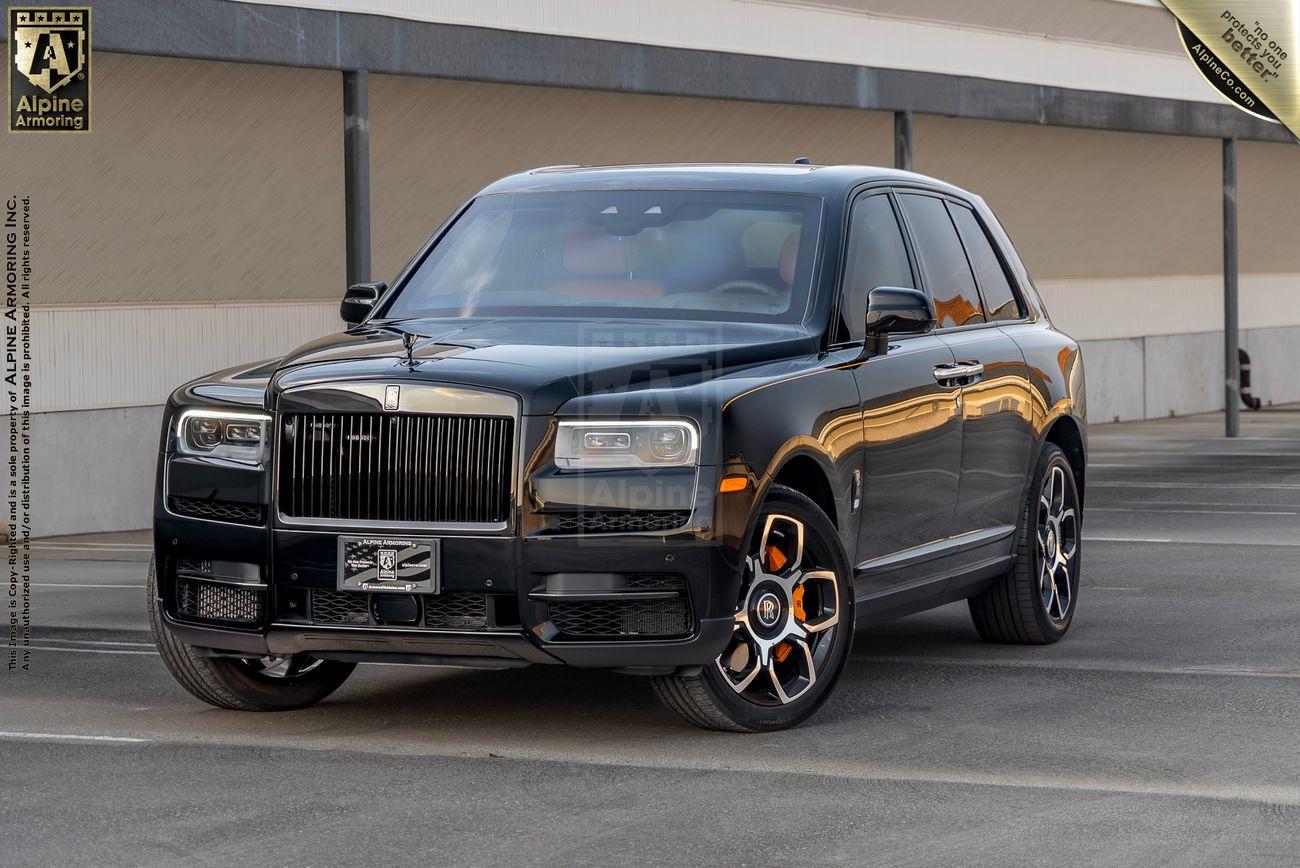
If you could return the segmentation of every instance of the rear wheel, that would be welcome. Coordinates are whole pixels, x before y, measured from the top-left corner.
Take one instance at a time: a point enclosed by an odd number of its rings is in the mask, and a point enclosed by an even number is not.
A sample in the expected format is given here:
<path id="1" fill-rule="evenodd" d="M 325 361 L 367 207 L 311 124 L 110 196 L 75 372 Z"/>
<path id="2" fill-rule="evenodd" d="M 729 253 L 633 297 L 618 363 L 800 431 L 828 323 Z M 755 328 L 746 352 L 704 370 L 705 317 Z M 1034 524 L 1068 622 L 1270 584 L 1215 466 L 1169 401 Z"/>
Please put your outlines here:
<path id="1" fill-rule="evenodd" d="M 220 657 L 200 656 L 195 649 L 176 638 L 159 619 L 156 602 L 157 595 L 155 567 L 151 561 L 147 582 L 147 600 L 150 628 L 162 660 L 178 683 L 197 698 L 220 708 L 253 711 L 293 710 L 315 704 L 336 690 L 354 670 L 356 664 L 316 659 L 304 654 L 252 657 Z"/>
<path id="2" fill-rule="evenodd" d="M 703 728 L 742 732 L 772 731 L 795 726 L 813 714 L 830 693 L 846 661 L 853 631 L 853 603 L 849 565 L 832 522 L 810 499 L 784 486 L 773 486 L 764 503 L 745 562 L 739 599 L 736 605 L 732 638 L 721 654 L 697 675 L 655 677 L 652 683 L 661 700 L 689 722 Z"/>
<path id="3" fill-rule="evenodd" d="M 1081 510 L 1073 471 L 1060 447 L 1048 442 L 1041 452 L 1021 516 L 1014 567 L 981 594 L 968 600 L 971 615 L 979 636 L 991 643 L 1048 644 L 1058 641 L 1067 633 L 1076 609 L 1081 563 Z"/>

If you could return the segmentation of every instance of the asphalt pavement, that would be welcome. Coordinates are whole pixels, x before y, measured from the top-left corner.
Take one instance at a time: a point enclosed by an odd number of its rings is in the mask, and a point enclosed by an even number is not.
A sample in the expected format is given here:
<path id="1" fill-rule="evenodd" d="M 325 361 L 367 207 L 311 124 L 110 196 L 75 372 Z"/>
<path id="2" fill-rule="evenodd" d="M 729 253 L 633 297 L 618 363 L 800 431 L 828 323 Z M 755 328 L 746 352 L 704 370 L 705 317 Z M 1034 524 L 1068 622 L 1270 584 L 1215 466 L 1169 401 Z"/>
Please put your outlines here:
<path id="1" fill-rule="evenodd" d="M 32 671 L 0 673 L 0 865 L 669 864 L 1296 865 L 1300 850 L 1300 407 L 1243 414 L 1243 438 L 1224 440 L 1220 415 L 1102 426 L 1092 429 L 1080 607 L 1068 638 L 1046 649 L 981 644 L 961 603 L 860 633 L 839 690 L 811 723 L 790 732 L 746 736 L 704 732 L 681 724 L 637 677 L 548 667 L 493 672 L 364 664 L 339 692 L 316 708 L 277 715 L 214 710 L 190 698 L 168 677 L 145 632 L 146 536 L 133 534 L 42 541 L 34 550 Z"/>

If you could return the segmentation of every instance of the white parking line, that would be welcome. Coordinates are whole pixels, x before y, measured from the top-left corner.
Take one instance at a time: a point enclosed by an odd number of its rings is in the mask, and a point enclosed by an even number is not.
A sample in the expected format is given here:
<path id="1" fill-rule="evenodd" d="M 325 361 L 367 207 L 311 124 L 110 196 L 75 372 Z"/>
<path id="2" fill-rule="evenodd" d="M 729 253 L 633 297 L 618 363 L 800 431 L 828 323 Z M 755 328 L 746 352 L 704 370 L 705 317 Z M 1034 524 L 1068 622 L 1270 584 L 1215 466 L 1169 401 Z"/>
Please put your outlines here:
<path id="1" fill-rule="evenodd" d="M 986 659 L 934 656 L 878 655 L 868 654 L 855 660 L 893 664 L 916 664 L 981 668 L 1038 669 L 1057 671 L 1106 672 L 1149 675 L 1208 676 L 1293 680 L 1300 680 L 1300 670 L 1278 670 L 1254 669 L 1249 667 L 1194 665 L 1180 666 L 1082 660 L 1070 661 L 1021 658 L 1017 659 Z"/>
<path id="2" fill-rule="evenodd" d="M 61 647 L 38 644 L 26 645 L 5 646 L 12 650 L 52 651 L 61 652 L 91 654 L 116 655 L 156 655 L 156 651 L 118 649 L 102 649 Z"/>
<path id="3" fill-rule="evenodd" d="M 97 583 L 71 583 L 49 582 L 33 582 L 29 584 L 33 587 L 83 588 L 110 588 L 140 590 L 144 589 L 146 585 L 140 584 L 125 585 L 119 584 Z"/>
<path id="4" fill-rule="evenodd" d="M 153 741 L 152 739 L 134 737 L 53 733 L 0 731 L 0 739 L 29 739 L 49 741 L 81 741 L 119 743 L 147 743 Z"/>
<path id="5" fill-rule="evenodd" d="M 1085 541 L 1106 542 L 1147 543 L 1166 544 L 1173 544 L 1176 540 L 1165 538 L 1135 537 L 1120 537 L 1098 536 L 1086 534 L 1082 537 Z"/>
<path id="6" fill-rule="evenodd" d="M 1228 539 L 1181 539 L 1146 537 L 1096 536 L 1086 534 L 1082 538 L 1090 542 L 1108 542 L 1131 543 L 1197 545 L 1205 545 L 1239 547 L 1300 547 L 1300 540 L 1290 540 L 1284 541 L 1278 540 L 1265 542 Z"/>
<path id="7" fill-rule="evenodd" d="M 842 758 L 818 758 L 757 755 L 683 757 L 679 751 L 598 753 L 590 749 L 536 748 L 487 742 L 470 746 L 415 743 L 407 741 L 399 755 L 446 758 L 457 761 L 480 760 L 577 764 L 589 767 L 731 773 L 762 775 L 782 774 L 851 780 L 1100 793 L 1173 797 L 1287 806 L 1300 806 L 1300 787 L 1267 782 L 1254 783 L 1208 780 L 1163 780 L 1149 776 L 1139 777 L 1032 772 L 986 772 L 975 769 L 888 765 Z M 273 741 L 262 739 L 194 739 L 193 735 L 147 738 L 120 736 L 0 731 L 0 738 L 64 742 L 176 744 L 190 748 L 257 747 L 278 750 L 342 751 L 350 753 L 390 753 L 390 746 L 354 740 L 312 740 L 308 743 L 296 743 L 279 736 Z"/>
<path id="8" fill-rule="evenodd" d="M 1295 516 L 1300 515 L 1300 511 L 1229 510 L 1187 509 L 1174 509 L 1154 507 L 1090 507 L 1086 512 L 1129 512 L 1152 513 L 1181 514 L 1249 515 L 1288 515 Z"/>
<path id="9" fill-rule="evenodd" d="M 89 546 L 57 545 L 38 543 L 34 543 L 29 546 L 34 550 L 82 552 L 121 551 L 138 552 L 147 552 L 152 550 L 152 546 L 120 545 L 95 545 Z"/>
<path id="10" fill-rule="evenodd" d="M 1239 489 L 1262 490 L 1300 490 L 1300 484 L 1278 483 L 1243 483 L 1167 482 L 1107 481 L 1088 479 L 1087 487 L 1162 489 Z M 1109 466 L 1131 470 L 1136 469 L 1130 465 L 1099 465 Z M 1089 469 L 1100 466 L 1092 464 Z"/>
<path id="11" fill-rule="evenodd" d="M 47 638 L 42 641 L 53 642 L 60 645 L 97 645 L 120 646 L 139 647 L 152 648 L 156 646 L 151 642 L 137 642 L 121 641 L 99 640 L 84 640 L 53 638 Z"/>

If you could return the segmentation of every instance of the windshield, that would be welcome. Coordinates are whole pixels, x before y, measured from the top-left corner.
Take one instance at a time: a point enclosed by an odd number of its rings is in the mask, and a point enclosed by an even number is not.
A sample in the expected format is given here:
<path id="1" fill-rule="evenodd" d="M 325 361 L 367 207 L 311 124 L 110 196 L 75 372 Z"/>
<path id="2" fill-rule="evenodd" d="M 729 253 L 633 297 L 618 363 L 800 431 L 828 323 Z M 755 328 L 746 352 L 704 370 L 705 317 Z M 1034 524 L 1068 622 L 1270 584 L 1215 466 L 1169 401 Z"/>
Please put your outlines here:
<path id="1" fill-rule="evenodd" d="M 491 194 L 475 200 L 416 268 L 382 316 L 389 318 L 497 316 L 608 317 L 800 322 L 806 310 L 820 210 L 818 198 L 799 194 L 622 190 L 545 193 Z"/>

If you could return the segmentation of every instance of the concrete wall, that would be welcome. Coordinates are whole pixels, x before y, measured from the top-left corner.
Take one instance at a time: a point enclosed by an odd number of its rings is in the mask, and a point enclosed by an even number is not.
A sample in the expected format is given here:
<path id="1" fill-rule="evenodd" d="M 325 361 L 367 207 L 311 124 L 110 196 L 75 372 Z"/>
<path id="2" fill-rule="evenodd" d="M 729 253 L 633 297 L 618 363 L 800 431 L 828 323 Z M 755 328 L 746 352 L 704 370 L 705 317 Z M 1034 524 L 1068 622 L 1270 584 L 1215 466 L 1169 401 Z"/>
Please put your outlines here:
<path id="1" fill-rule="evenodd" d="M 1224 407 L 1224 363 L 1223 336 L 1221 331 L 1081 341 L 1086 368 L 1089 422 L 1095 423 L 1148 419 L 1220 410 Z M 1296 345 L 1300 345 L 1300 326 L 1242 330 L 1239 345 L 1250 355 L 1252 366 L 1252 393 L 1267 405 L 1300 402 L 1300 379 L 1293 375 Z"/>
<path id="2" fill-rule="evenodd" d="M 161 406 L 149 406 L 104 410 L 34 414 L 32 421 L 33 455 L 31 469 L 33 500 L 31 508 L 33 536 L 40 536 L 144 528 L 150 526 L 156 456 L 160 440 Z"/>

